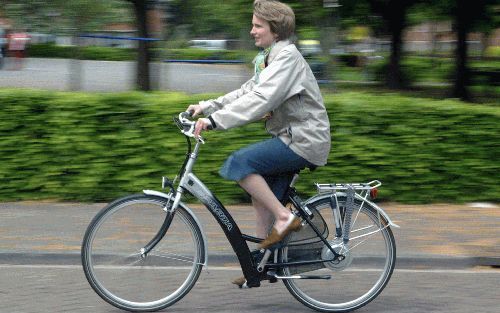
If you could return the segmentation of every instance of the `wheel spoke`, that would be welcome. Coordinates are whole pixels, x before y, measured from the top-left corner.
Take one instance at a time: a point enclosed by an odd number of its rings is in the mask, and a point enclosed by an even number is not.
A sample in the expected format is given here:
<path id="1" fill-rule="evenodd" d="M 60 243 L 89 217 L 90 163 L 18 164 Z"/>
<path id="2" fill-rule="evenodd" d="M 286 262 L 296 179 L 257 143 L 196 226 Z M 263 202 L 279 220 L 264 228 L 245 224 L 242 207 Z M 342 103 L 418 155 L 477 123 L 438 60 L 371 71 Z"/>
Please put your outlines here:
<path id="1" fill-rule="evenodd" d="M 183 262 L 188 263 L 199 264 L 203 264 L 198 262 L 198 263 L 194 261 L 194 256 L 192 257 L 182 255 L 173 253 L 164 252 L 160 254 L 161 253 L 149 253 L 148 256 L 152 256 L 151 255 L 162 258 L 174 260 Z"/>
<path id="2" fill-rule="evenodd" d="M 355 240 L 362 238 L 366 238 L 365 239 L 355 244 L 354 246 L 350 247 L 349 246 L 349 251 L 352 251 L 353 249 L 369 239 L 369 237 L 373 236 L 378 233 L 382 231 L 389 226 L 386 226 L 386 227 L 375 230 L 362 235 L 356 236 L 350 239 L 350 241 Z"/>
<path id="3" fill-rule="evenodd" d="M 97 293 L 105 300 L 118 308 L 130 311 L 156 311 L 169 306 L 181 299 L 192 287 L 196 281 L 204 263 L 205 247 L 200 229 L 189 211 L 181 204 L 169 225 L 168 234 L 164 235 L 165 215 L 163 209 L 166 204 L 166 200 L 157 196 L 138 195 L 117 200 L 102 210 L 91 223 L 88 228 L 83 242 L 82 253 L 83 266 L 87 279 Z M 152 246 L 153 250 L 144 255 L 144 246 Z M 154 246 L 150 245 L 151 237 L 155 239 Z"/>
<path id="4" fill-rule="evenodd" d="M 97 254 L 93 255 L 92 260 L 94 264 L 99 264 L 100 266 L 105 265 L 131 265 L 135 263 L 139 260 L 141 259 L 140 254 L 141 253 L 135 253 L 126 255 L 114 254 Z"/>
<path id="5" fill-rule="evenodd" d="M 308 272 L 308 275 L 330 275 L 335 279 L 327 280 L 290 279 L 283 282 L 292 295 L 305 305 L 316 310 L 328 312 L 342 312 L 354 310 L 373 300 L 385 286 L 393 271 L 395 260 L 395 244 L 390 228 L 382 216 L 365 200 L 356 200 L 353 212 L 349 243 L 348 245 L 343 245 L 343 238 L 336 238 L 335 225 L 329 197 L 324 197 L 312 203 L 308 203 L 308 207 L 317 211 L 313 214 L 321 214 L 323 222 L 327 224 L 328 234 L 327 240 L 337 253 L 344 255 L 343 259 L 330 262 L 325 262 L 315 267 L 303 265 L 283 269 L 284 276 L 298 272 Z M 300 248 L 286 247 L 282 249 L 282 261 L 287 261 L 289 251 L 293 261 L 300 261 L 299 257 L 303 255 L 304 261 L 320 254 L 324 260 L 331 259 L 333 254 L 328 247 L 322 244 L 302 248 L 309 252 L 300 254 Z M 338 205 L 341 214 L 345 213 L 346 196 L 338 196 Z M 300 241 L 300 232 L 290 234 L 289 242 Z M 315 223 L 322 220 L 318 218 Z"/>

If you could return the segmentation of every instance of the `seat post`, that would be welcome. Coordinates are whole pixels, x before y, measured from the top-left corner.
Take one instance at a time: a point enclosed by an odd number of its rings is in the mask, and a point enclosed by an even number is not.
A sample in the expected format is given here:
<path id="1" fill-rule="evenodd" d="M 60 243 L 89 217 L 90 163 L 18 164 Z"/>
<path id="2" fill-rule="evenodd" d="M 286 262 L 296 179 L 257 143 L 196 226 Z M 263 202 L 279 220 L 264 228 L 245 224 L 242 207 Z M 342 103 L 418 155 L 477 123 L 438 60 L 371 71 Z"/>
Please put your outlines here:
<path id="1" fill-rule="evenodd" d="M 294 187 L 299 177 L 299 173 L 295 173 L 291 181 L 289 186 L 292 188 L 293 187 Z"/>

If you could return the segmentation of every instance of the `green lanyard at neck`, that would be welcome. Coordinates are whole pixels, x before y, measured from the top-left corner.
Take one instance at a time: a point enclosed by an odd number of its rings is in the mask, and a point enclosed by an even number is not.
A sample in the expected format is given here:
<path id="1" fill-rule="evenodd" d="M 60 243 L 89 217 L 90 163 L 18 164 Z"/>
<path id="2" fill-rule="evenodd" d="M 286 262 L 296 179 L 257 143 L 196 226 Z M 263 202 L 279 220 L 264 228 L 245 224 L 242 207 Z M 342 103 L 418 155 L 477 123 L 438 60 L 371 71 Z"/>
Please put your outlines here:
<path id="1" fill-rule="evenodd" d="M 255 76 L 256 83 L 260 82 L 259 81 L 259 76 L 262 71 L 266 67 L 265 63 L 266 59 L 274 45 L 274 44 L 269 47 L 263 50 L 258 53 L 254 60 Z"/>

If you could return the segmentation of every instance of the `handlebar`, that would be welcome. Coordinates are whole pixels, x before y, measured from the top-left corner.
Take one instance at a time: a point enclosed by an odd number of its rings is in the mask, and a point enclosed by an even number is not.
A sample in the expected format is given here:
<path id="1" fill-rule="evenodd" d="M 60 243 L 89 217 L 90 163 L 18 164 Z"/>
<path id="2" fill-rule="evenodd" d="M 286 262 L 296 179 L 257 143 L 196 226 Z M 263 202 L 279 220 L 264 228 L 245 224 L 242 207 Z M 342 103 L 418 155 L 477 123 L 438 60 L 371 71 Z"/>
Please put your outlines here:
<path id="1" fill-rule="evenodd" d="M 193 115 L 191 113 L 186 111 L 187 112 L 182 112 L 177 116 L 179 117 L 174 117 L 174 121 L 183 134 L 188 137 L 195 137 L 194 135 L 194 131 L 196 122 L 190 119 Z"/>
<path id="2" fill-rule="evenodd" d="M 185 118 L 185 119 L 193 117 L 192 116 L 192 112 L 188 111 L 184 111 L 186 112 L 181 112 L 179 115 L 180 118 Z"/>
<path id="3" fill-rule="evenodd" d="M 204 139 L 200 136 L 196 137 L 194 133 L 196 122 L 191 119 L 192 117 L 192 112 L 188 111 L 183 112 L 179 113 L 178 118 L 174 117 L 174 121 L 183 134 L 188 137 L 194 138 L 198 141 L 202 143 L 204 143 Z"/>

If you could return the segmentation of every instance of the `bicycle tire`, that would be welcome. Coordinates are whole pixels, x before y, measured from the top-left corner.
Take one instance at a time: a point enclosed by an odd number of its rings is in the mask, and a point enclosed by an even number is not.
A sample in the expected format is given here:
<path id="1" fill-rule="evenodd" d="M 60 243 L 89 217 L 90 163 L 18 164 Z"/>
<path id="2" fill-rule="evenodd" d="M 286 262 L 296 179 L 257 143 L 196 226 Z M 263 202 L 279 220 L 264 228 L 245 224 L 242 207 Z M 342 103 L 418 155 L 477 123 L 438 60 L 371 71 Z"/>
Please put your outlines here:
<path id="1" fill-rule="evenodd" d="M 84 237 L 81 254 L 83 269 L 90 285 L 100 297 L 115 307 L 133 312 L 155 311 L 163 309 L 177 302 L 189 292 L 199 277 L 205 258 L 205 245 L 202 233 L 197 223 L 182 204 L 178 207 L 173 215 L 163 210 L 167 204 L 167 200 L 156 196 L 140 194 L 119 199 L 108 205 L 97 214 L 89 225 Z M 168 216 L 173 217 L 164 236 L 157 236 L 159 232 Z M 147 246 L 154 238 L 159 239 L 146 256 L 142 256 L 141 249 Z"/>
<path id="2" fill-rule="evenodd" d="M 284 283 L 289 292 L 299 301 L 308 307 L 321 312 L 348 312 L 361 308 L 377 297 L 387 284 L 394 270 L 396 259 L 396 246 L 394 237 L 386 219 L 367 201 L 356 200 L 352 218 L 354 222 L 351 227 L 351 238 L 349 242 L 350 252 L 344 261 L 325 263 L 304 266 L 284 267 L 280 273 L 285 277 L 296 274 L 315 275 L 331 275 L 331 279 L 327 280 L 319 279 L 283 279 Z M 313 245 L 309 244 L 306 248 L 298 246 L 285 246 L 280 252 L 282 262 L 324 258 L 327 254 L 331 258 L 332 254 L 322 241 Z M 335 227 L 329 197 L 323 197 L 307 205 L 315 212 L 320 212 L 322 219 L 327 222 L 329 230 L 328 241 L 340 243 L 341 239 L 335 237 Z M 309 231 L 307 224 L 302 230 L 296 233 L 292 233 L 285 239 L 289 242 L 297 241 L 303 231 Z M 338 195 L 338 202 L 342 217 L 344 213 L 346 200 L 345 195 Z M 366 235 L 358 239 L 354 238 L 360 235 Z"/>

